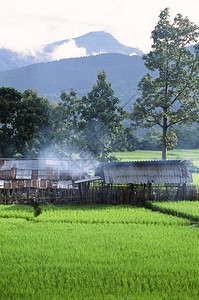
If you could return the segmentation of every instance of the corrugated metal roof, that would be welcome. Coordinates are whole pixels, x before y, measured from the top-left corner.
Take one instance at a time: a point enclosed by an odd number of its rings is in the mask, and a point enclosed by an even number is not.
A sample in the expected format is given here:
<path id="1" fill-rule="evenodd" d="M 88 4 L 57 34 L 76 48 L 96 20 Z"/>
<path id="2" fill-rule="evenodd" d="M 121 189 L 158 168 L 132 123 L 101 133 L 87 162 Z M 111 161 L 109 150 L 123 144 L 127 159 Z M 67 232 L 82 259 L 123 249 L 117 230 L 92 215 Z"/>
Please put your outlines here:
<path id="1" fill-rule="evenodd" d="M 0 179 L 58 179 L 67 179 L 71 178 L 75 180 L 79 179 L 92 172 L 93 168 L 93 161 L 84 159 L 71 160 L 57 159 L 18 159 L 6 158 L 4 159 L 0 159 Z"/>
<path id="2" fill-rule="evenodd" d="M 93 176 L 95 177 L 91 177 L 79 180 L 73 182 L 76 184 L 88 182 L 93 181 L 99 180 L 103 179 L 99 176 Z"/>
<path id="3" fill-rule="evenodd" d="M 115 183 L 116 184 L 139 183 L 169 183 L 167 184 L 175 183 L 175 184 L 188 182 L 192 182 L 192 175 L 188 171 L 186 163 L 178 160 L 173 160 L 171 161 L 149 161 L 123 162 L 109 163 L 102 165 L 100 170 L 95 175 L 101 175 L 104 179 L 107 184 Z"/>

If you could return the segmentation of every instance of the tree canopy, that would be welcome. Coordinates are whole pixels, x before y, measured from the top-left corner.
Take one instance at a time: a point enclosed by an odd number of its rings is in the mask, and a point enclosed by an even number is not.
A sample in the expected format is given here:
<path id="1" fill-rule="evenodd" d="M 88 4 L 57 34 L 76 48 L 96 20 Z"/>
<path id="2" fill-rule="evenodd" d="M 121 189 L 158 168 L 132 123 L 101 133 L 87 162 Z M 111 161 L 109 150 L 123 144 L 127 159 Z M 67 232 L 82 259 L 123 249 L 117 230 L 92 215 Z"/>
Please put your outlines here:
<path id="1" fill-rule="evenodd" d="M 80 138 L 81 144 L 84 149 L 102 160 L 106 160 L 108 155 L 112 149 L 112 141 L 118 137 L 121 133 L 123 128 L 122 121 L 124 119 L 125 113 L 124 109 L 120 105 L 120 100 L 114 95 L 114 91 L 111 87 L 110 83 L 106 81 L 106 73 L 103 71 L 97 75 L 97 82 L 93 86 L 92 91 L 86 96 L 82 98 L 81 106 L 80 111 L 80 127 L 81 133 Z"/>
<path id="2" fill-rule="evenodd" d="M 2 87 L 1 89 L 0 87 L 0 153 L 2 157 L 8 157 L 13 155 L 13 154 L 16 150 L 16 134 L 18 131 L 17 123 L 18 113 L 20 109 L 21 105 L 21 95 L 18 91 L 13 88 Z"/>
<path id="3" fill-rule="evenodd" d="M 198 43 L 199 33 L 199 27 L 191 22 L 185 17 L 178 13 L 171 24 L 170 20 L 169 9 L 165 8 L 160 14 L 159 21 L 152 32 L 153 43 L 151 52 L 143 57 L 146 67 L 152 72 L 145 75 L 139 83 L 139 89 L 141 96 L 135 101 L 133 117 L 137 124 L 144 127 L 151 127 L 156 125 L 162 127 L 162 159 L 167 159 L 167 148 L 169 141 L 168 131 L 176 124 L 190 124 L 197 120 L 199 116 L 199 47 Z M 192 53 L 187 47 L 194 44 L 194 52 Z"/>
<path id="4" fill-rule="evenodd" d="M 77 148 L 78 132 L 79 109 L 80 101 L 77 97 L 76 93 L 72 88 L 68 94 L 66 91 L 61 92 L 60 101 L 54 108 L 52 114 L 52 130 L 54 135 L 53 140 L 54 148 L 56 151 L 58 157 L 63 157 L 68 154 L 70 157 L 71 152 Z"/>
<path id="5" fill-rule="evenodd" d="M 34 142 L 39 131 L 46 127 L 48 127 L 50 118 L 50 105 L 47 99 L 38 97 L 37 93 L 31 90 L 26 90 L 22 94 L 13 88 L 8 87 L 2 87 L 0 90 L 0 121 L 1 125 L 0 130 L 0 153 L 2 157 L 11 157 L 18 153 L 25 155 L 29 152 L 33 155 L 37 155 L 38 149 L 34 154 L 33 147 Z M 38 142 L 37 147 L 40 148 L 43 140 L 41 135 L 37 137 Z"/>

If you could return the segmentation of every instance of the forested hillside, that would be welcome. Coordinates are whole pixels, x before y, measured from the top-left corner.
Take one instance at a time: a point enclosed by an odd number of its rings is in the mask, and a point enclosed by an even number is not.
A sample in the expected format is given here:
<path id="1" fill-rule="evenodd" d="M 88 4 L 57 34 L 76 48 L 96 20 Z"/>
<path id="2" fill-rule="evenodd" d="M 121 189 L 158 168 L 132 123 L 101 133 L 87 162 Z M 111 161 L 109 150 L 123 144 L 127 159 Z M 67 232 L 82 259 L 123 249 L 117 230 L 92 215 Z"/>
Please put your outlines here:
<path id="1" fill-rule="evenodd" d="M 96 74 L 104 69 L 107 75 L 107 80 L 111 83 L 117 97 L 119 97 L 123 103 L 129 100 L 137 91 L 137 86 L 139 81 L 147 72 L 141 57 L 137 56 L 130 56 L 119 54 L 102 54 L 100 55 L 77 58 L 66 59 L 45 63 L 40 63 L 17 69 L 8 71 L 0 72 L 0 85 L 8 87 L 10 86 L 22 92 L 27 89 L 38 90 L 39 95 L 47 97 L 50 101 L 59 101 L 60 91 L 64 90 L 68 91 L 72 88 L 76 91 L 79 97 L 86 95 L 91 89 L 96 79 Z"/>

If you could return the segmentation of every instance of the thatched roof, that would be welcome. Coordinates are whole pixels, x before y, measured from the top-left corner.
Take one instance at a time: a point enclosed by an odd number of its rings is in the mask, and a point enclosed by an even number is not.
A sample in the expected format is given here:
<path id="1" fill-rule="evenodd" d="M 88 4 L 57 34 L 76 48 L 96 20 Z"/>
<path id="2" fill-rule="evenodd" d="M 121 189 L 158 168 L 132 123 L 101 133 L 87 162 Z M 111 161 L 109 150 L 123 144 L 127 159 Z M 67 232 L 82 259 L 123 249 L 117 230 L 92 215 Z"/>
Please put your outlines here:
<path id="1" fill-rule="evenodd" d="M 139 183 L 159 183 L 178 184 L 188 182 L 192 182 L 192 176 L 188 169 L 185 161 L 175 160 L 171 160 L 169 161 L 147 161 L 125 162 L 118 162 L 103 164 L 99 167 L 96 173 L 96 176 L 101 176 L 105 181 L 105 183 L 109 184 L 113 183 L 116 184 Z"/>

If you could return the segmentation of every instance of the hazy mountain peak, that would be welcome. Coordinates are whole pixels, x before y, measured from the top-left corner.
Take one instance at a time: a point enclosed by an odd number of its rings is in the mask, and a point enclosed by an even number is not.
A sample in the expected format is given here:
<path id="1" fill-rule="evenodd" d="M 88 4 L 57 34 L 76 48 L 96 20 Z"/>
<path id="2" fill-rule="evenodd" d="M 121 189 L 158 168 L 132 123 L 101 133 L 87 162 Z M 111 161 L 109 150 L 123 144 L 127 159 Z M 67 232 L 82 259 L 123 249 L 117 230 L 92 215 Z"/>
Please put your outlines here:
<path id="1" fill-rule="evenodd" d="M 41 62 L 45 62 L 67 58 L 80 57 L 94 55 L 104 53 L 118 53 L 126 55 L 137 55 L 141 56 L 143 52 L 136 48 L 130 47 L 123 45 L 109 33 L 102 31 L 97 31 L 95 32 L 91 32 L 79 37 L 72 39 L 68 39 L 51 43 L 51 44 L 40 46 L 37 50 L 33 49 L 29 49 L 28 52 L 20 53 L 12 51 L 8 49 L 2 48 L 0 50 L 0 71 L 9 70 L 29 65 L 34 63 Z"/>
<path id="2" fill-rule="evenodd" d="M 87 53 L 88 55 L 92 55 L 94 53 L 118 53 L 122 54 L 129 55 L 132 53 L 136 53 L 136 55 L 143 55 L 143 52 L 136 48 L 130 47 L 123 45 L 109 33 L 102 31 L 97 31 L 95 32 L 91 32 L 77 38 L 75 38 L 76 44 L 79 47 L 84 47 L 87 49 Z"/>

